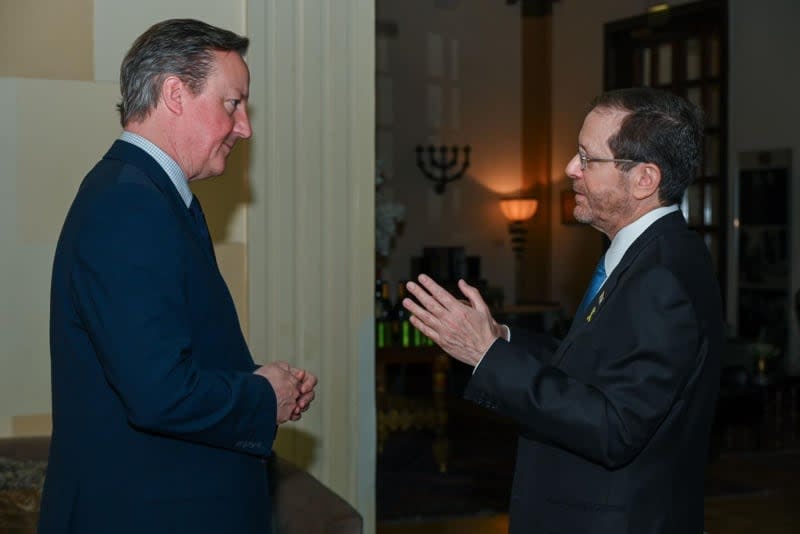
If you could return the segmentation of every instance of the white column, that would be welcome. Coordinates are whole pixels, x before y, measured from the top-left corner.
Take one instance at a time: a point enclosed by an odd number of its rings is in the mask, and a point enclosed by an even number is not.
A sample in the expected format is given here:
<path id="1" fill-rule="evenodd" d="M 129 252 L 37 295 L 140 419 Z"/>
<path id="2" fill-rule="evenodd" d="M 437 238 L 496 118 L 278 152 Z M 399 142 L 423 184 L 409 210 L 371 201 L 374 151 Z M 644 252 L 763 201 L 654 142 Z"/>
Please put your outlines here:
<path id="1" fill-rule="evenodd" d="M 374 2 L 370 0 L 248 0 L 248 34 L 252 40 L 248 58 L 252 75 L 250 105 L 254 133 L 251 143 L 251 204 L 248 214 L 248 228 L 250 345 L 257 361 L 284 359 L 314 371 L 320 378 L 316 403 L 298 424 L 281 426 L 276 451 L 304 467 L 358 508 L 365 520 L 365 532 L 374 532 L 375 464 L 374 348 L 372 287 L 374 272 Z"/>

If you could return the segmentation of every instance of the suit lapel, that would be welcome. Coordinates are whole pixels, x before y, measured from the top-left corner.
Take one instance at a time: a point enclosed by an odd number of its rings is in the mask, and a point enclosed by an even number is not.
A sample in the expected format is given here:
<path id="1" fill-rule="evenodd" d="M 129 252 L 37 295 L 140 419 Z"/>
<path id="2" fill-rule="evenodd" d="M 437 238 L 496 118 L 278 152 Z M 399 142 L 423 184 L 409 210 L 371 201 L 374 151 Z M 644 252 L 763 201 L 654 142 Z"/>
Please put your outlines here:
<path id="1" fill-rule="evenodd" d="M 620 284 L 621 279 L 643 250 L 658 236 L 670 231 L 686 229 L 686 223 L 681 212 L 677 211 L 669 214 L 657 220 L 646 229 L 630 246 L 619 263 L 593 300 L 587 307 L 589 311 L 580 316 L 574 317 L 571 327 L 561 344 L 553 360 L 552 365 L 558 365 L 579 333 L 588 328 L 597 316 L 602 313 L 604 303 L 610 299 Z"/>
<path id="2" fill-rule="evenodd" d="M 216 261 L 213 255 L 213 251 L 209 251 L 202 238 L 195 229 L 194 223 L 191 219 L 191 215 L 177 189 L 161 166 L 148 154 L 140 148 L 128 142 L 116 140 L 103 159 L 118 160 L 136 167 L 142 171 L 165 197 L 176 216 L 181 222 L 184 229 L 201 249 L 205 257 L 216 267 Z"/>

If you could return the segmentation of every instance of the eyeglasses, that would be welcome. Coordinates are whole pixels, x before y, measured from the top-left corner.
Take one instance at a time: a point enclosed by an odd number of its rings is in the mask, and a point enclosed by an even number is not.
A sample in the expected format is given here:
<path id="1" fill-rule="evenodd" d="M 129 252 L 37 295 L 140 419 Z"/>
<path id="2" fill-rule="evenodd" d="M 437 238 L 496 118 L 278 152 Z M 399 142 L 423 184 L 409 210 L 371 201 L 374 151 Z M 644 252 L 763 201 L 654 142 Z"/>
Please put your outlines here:
<path id="1" fill-rule="evenodd" d="M 600 158 L 591 157 L 584 153 L 579 150 L 577 154 L 580 160 L 580 170 L 585 171 L 587 167 L 590 162 L 597 162 L 602 163 L 606 162 L 621 163 L 634 163 L 638 164 L 643 162 L 629 159 Z"/>

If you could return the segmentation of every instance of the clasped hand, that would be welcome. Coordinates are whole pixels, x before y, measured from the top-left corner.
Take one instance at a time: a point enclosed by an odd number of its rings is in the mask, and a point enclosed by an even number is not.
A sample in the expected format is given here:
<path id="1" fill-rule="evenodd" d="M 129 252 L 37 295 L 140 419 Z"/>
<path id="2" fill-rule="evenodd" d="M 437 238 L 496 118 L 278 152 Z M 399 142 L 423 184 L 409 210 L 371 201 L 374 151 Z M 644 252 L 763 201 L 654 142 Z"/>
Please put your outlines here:
<path id="1" fill-rule="evenodd" d="M 472 366 L 477 364 L 495 340 L 503 334 L 502 327 L 493 319 L 487 306 L 477 289 L 462 280 L 458 281 L 458 287 L 467 298 L 467 302 L 456 298 L 426 275 L 418 276 L 419 284 L 412 281 L 407 283 L 406 287 L 419 303 L 407 297 L 403 301 L 403 305 L 412 315 L 410 320 L 412 324 L 454 358 Z"/>
<path id="2" fill-rule="evenodd" d="M 308 408 L 315 397 L 314 389 L 317 383 L 317 377 L 311 373 L 305 370 L 293 367 L 287 362 L 280 361 L 267 363 L 253 372 L 267 379 L 275 392 L 277 404 L 277 423 L 281 424 L 287 421 L 297 421 Z"/>

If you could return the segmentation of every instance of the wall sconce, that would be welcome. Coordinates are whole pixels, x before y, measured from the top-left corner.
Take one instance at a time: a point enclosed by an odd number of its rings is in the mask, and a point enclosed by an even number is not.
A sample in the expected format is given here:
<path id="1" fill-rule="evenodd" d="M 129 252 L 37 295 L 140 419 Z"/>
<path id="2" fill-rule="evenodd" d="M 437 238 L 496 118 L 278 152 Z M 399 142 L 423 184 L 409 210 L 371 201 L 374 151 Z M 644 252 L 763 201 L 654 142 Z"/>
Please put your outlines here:
<path id="1" fill-rule="evenodd" d="M 422 145 L 417 145 L 416 150 L 416 161 L 417 165 L 426 177 L 435 183 L 434 189 L 437 194 L 443 194 L 446 184 L 461 178 L 466 170 L 471 165 L 469 160 L 471 149 L 470 145 L 466 145 L 461 149 L 455 145 L 450 148 L 451 155 L 448 159 L 447 155 L 448 147 L 441 145 L 438 149 L 438 157 L 436 156 L 437 148 L 432 145 L 427 147 L 427 163 L 423 157 L 423 154 L 426 150 Z M 460 169 L 448 175 L 448 172 L 452 170 L 457 166 L 459 157 L 459 150 L 464 150 L 464 158 L 460 165 Z"/>
<path id="2" fill-rule="evenodd" d="M 517 257 L 521 256 L 526 240 L 525 236 L 527 231 L 523 223 L 535 215 L 538 207 L 538 201 L 531 197 L 515 197 L 513 198 L 505 198 L 500 200 L 500 208 L 507 220 L 509 220 L 509 232 L 511 237 L 512 249 Z"/>

